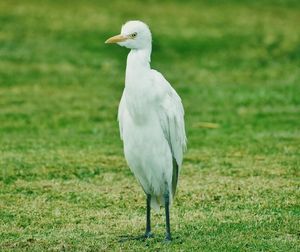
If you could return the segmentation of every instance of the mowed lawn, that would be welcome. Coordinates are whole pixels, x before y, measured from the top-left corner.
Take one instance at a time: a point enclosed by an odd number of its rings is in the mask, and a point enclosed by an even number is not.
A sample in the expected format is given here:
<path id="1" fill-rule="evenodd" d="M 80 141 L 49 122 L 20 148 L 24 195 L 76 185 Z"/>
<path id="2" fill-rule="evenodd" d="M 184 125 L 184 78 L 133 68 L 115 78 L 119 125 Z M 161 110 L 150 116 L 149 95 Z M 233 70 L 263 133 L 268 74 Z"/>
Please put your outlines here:
<path id="1" fill-rule="evenodd" d="M 62 1 L 2 0 L 0 4 L 0 251 L 266 251 L 300 251 L 300 173 L 300 2 L 295 0 L 226 1 Z M 118 103 L 123 90 L 127 49 L 103 44 L 107 38 L 118 33 L 122 23 L 132 19 L 139 19 L 148 23 L 153 33 L 153 47 L 152 66 L 162 72 L 181 96 L 185 107 L 188 148 L 181 173 L 177 197 L 171 210 L 171 226 L 174 240 L 169 244 L 164 244 L 164 210 L 153 214 L 154 239 L 139 241 L 129 239 L 143 233 L 145 226 L 145 198 L 142 190 L 126 165 L 116 119 Z"/>

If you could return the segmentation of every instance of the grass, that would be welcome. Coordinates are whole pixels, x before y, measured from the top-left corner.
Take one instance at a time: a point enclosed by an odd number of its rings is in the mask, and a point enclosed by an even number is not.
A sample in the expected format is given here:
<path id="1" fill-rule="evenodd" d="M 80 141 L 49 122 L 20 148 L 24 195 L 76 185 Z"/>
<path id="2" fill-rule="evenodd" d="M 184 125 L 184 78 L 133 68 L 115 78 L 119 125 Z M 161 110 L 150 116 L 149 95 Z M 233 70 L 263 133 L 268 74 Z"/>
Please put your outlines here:
<path id="1" fill-rule="evenodd" d="M 198 251 L 296 251 L 300 249 L 299 217 L 300 115 L 300 51 L 299 43 L 300 3 L 292 0 L 282 1 L 149 1 L 14 1 L 0 2 L 0 251 L 7 251 Z M 123 89 L 126 49 L 104 44 L 105 39 L 119 32 L 121 24 L 130 19 L 142 19 L 150 25 L 154 37 L 152 65 L 163 73 L 182 97 L 186 112 L 186 126 L 189 142 L 180 179 L 178 193 L 171 212 L 171 222 L 174 239 L 168 246 L 162 242 L 164 235 L 163 211 L 153 215 L 153 230 L 156 237 L 143 242 L 131 240 L 120 242 L 122 235 L 134 236 L 143 233 L 145 222 L 145 198 L 141 189 L 130 172 L 123 157 L 116 119 L 117 106 Z M 215 123 L 220 127 L 202 128 L 203 122 Z"/>

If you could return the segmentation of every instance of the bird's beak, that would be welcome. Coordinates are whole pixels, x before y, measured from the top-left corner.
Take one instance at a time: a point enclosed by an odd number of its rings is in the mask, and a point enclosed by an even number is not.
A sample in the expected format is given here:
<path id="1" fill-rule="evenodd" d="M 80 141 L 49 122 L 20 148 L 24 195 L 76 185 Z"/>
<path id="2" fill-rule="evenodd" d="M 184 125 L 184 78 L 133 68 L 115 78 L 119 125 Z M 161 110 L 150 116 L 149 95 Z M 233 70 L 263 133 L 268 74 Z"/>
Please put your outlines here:
<path id="1" fill-rule="evenodd" d="M 105 41 L 106 44 L 112 43 L 116 43 L 126 41 L 128 38 L 120 34 L 121 35 L 117 35 L 110 38 Z"/>

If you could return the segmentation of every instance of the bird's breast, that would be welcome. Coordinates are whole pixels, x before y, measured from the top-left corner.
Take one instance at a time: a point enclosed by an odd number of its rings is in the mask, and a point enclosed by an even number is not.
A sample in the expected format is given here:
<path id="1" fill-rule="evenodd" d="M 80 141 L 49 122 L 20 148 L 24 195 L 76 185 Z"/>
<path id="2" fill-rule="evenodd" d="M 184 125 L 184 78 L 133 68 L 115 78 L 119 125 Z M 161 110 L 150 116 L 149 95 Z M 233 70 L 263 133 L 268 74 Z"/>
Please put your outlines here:
<path id="1" fill-rule="evenodd" d="M 154 88 L 152 86 L 150 79 L 144 78 L 143 75 L 140 79 L 128 80 L 126 81 L 125 90 L 125 94 L 126 106 L 129 113 L 133 121 L 139 124 L 147 123 L 156 111 L 158 102 L 157 101 L 157 95 Z"/>
<path id="2" fill-rule="evenodd" d="M 135 93 L 125 93 L 126 102 L 126 106 L 130 116 L 133 121 L 138 124 L 144 124 L 148 122 L 155 111 L 156 106 L 154 101 L 145 93 L 141 92 L 137 94 Z"/>

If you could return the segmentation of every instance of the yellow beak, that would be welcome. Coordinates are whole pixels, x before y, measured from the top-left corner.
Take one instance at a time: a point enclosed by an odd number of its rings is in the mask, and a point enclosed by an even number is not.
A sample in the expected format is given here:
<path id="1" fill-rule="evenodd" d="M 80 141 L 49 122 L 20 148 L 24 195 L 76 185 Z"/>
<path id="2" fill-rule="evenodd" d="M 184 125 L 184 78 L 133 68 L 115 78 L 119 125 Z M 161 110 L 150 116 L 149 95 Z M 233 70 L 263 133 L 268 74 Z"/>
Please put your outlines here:
<path id="1" fill-rule="evenodd" d="M 105 41 L 106 44 L 109 43 L 107 44 L 112 43 L 116 43 L 126 41 L 128 38 L 120 34 L 121 35 L 117 35 L 110 38 Z"/>

